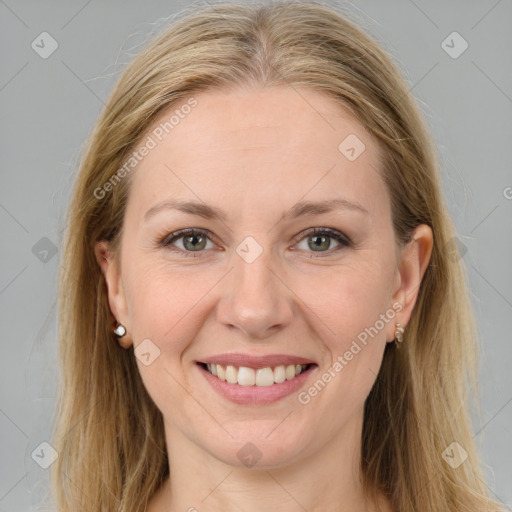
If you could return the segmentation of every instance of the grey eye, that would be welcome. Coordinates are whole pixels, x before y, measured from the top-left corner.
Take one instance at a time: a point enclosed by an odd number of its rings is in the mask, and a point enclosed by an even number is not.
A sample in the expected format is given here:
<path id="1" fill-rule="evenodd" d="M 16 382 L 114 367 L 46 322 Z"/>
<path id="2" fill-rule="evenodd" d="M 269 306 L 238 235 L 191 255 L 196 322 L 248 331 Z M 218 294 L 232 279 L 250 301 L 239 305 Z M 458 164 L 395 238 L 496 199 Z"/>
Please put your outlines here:
<path id="1" fill-rule="evenodd" d="M 324 249 L 329 250 L 331 243 L 331 237 L 323 235 L 311 235 L 306 238 L 308 241 L 308 247 L 315 251 L 318 249 Z"/>
<path id="2" fill-rule="evenodd" d="M 183 240 L 182 244 L 185 249 L 189 251 L 200 251 L 206 248 L 206 245 L 209 240 L 207 237 L 201 234 L 192 234 L 194 235 L 189 235 L 178 238 L 175 240 Z"/>

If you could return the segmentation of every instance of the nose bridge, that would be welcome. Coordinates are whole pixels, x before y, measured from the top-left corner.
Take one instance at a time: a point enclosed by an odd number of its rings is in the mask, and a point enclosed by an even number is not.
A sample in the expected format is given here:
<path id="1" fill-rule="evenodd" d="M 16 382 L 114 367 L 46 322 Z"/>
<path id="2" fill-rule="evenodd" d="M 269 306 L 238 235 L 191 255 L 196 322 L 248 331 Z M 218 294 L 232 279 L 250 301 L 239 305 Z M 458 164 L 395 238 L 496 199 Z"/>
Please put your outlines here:
<path id="1" fill-rule="evenodd" d="M 234 274 L 233 272 L 234 289 L 236 293 L 251 296 L 255 299 L 262 301 L 266 301 L 272 297 L 271 289 L 274 285 L 273 281 L 275 278 L 271 270 L 272 266 L 272 260 L 269 249 L 264 250 L 262 253 L 252 258 L 247 259 L 239 253 L 244 249 L 242 243 L 237 250 L 237 254 L 234 258 Z M 248 249 L 247 256 L 251 255 L 252 249 Z"/>
<path id="2" fill-rule="evenodd" d="M 279 266 L 273 259 L 273 252 L 268 246 L 264 247 L 262 243 L 257 242 L 254 237 L 247 237 L 237 246 L 232 259 L 233 270 L 227 282 L 219 310 L 219 322 L 240 328 L 249 337 L 264 337 L 267 330 L 277 326 L 282 326 L 289 322 L 291 315 L 291 309 L 285 288 L 275 274 Z"/>

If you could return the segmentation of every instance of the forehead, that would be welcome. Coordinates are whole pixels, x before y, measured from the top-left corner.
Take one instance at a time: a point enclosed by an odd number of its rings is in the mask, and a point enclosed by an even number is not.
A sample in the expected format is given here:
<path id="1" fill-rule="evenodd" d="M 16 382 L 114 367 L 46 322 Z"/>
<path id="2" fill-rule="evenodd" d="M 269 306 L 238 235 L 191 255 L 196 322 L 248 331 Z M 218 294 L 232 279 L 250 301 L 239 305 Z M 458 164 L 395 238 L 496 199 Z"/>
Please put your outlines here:
<path id="1" fill-rule="evenodd" d="M 316 90 L 283 86 L 270 89 L 245 89 L 226 91 L 205 91 L 193 96 L 195 103 L 193 107 L 182 107 L 191 103 L 184 100 L 163 112 L 153 124 L 147 135 L 152 141 L 152 147 L 133 172 L 132 191 L 136 191 L 137 203 L 147 205 L 170 196 L 182 199 L 237 197 L 256 207 L 266 198 L 275 200 L 278 190 L 283 201 L 293 203 L 306 194 L 310 200 L 323 198 L 337 188 L 341 188 L 347 193 L 343 196 L 357 195 L 359 203 L 364 195 L 369 209 L 383 191 L 383 184 L 379 174 L 379 149 L 369 131 L 354 117 L 327 94 Z"/>

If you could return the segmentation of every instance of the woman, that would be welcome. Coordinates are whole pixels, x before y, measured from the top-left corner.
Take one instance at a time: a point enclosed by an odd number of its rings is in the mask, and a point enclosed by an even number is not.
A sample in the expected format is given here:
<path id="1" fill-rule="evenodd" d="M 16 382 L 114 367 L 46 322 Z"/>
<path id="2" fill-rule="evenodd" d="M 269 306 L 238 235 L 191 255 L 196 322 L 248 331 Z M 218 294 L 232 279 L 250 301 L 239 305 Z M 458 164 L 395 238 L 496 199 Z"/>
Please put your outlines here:
<path id="1" fill-rule="evenodd" d="M 289 2 L 270 5 L 220 4 L 191 12 L 155 39 L 126 69 L 107 104 L 87 147 L 71 202 L 60 284 L 60 344 L 63 377 L 54 442 L 59 453 L 52 477 L 59 510 L 144 511 L 148 512 L 257 510 L 470 512 L 500 510 L 487 496 L 467 417 L 465 375 L 475 376 L 475 327 L 460 259 L 453 257 L 454 230 L 442 198 L 435 148 L 416 105 L 392 61 L 369 37 L 330 7 L 315 3 Z"/>

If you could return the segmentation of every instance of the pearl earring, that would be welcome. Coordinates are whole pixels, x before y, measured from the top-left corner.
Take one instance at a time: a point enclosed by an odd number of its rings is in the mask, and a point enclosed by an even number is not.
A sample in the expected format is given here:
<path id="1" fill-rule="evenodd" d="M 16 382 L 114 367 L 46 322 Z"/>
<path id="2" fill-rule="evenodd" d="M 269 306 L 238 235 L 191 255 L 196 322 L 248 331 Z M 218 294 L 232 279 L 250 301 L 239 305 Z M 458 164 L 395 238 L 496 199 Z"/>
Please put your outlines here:
<path id="1" fill-rule="evenodd" d="M 126 333 L 126 329 L 122 324 L 118 324 L 116 328 L 114 329 L 114 333 L 119 337 L 123 337 Z"/>
<path id="2" fill-rule="evenodd" d="M 395 344 L 398 349 L 403 341 L 403 337 L 404 329 L 405 328 L 401 327 L 400 323 L 396 323 L 395 338 Z"/>

